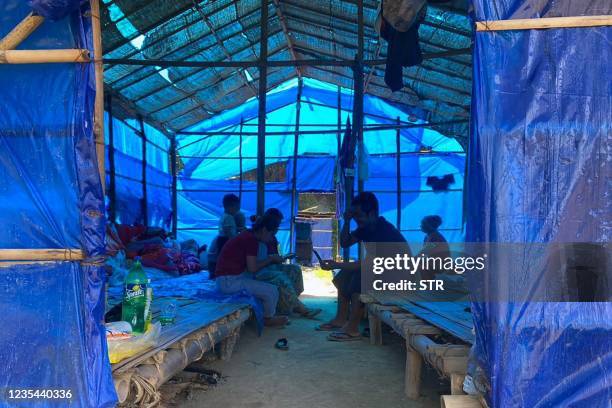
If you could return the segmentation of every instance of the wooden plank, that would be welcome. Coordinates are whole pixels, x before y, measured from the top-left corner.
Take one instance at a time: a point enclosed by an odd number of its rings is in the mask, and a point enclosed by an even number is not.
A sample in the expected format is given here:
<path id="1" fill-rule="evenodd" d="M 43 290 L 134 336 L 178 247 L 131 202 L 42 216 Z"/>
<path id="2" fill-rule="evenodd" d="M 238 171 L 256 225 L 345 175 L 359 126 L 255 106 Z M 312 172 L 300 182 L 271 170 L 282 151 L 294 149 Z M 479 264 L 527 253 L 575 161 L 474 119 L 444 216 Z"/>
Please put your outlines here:
<path id="1" fill-rule="evenodd" d="M 44 21 L 44 17 L 35 15 L 31 13 L 27 16 L 0 41 L 0 50 L 10 50 L 14 49 L 32 34 Z"/>
<path id="2" fill-rule="evenodd" d="M 441 408 L 482 408 L 482 406 L 478 398 L 479 397 L 468 395 L 445 395 L 441 397 Z"/>
<path id="3" fill-rule="evenodd" d="M 469 303 L 463 300 L 451 301 L 432 301 L 433 298 L 425 294 L 394 294 L 378 292 L 370 292 L 363 296 L 371 300 L 376 301 L 383 305 L 398 307 L 435 326 L 470 344 L 474 342 L 473 325 L 473 321 L 471 312 L 465 310 L 469 308 Z"/>
<path id="4" fill-rule="evenodd" d="M 540 29 L 563 28 L 576 28 L 589 27 L 608 26 L 612 26 L 612 16 L 608 15 L 600 15 L 598 16 L 583 16 L 561 17 L 545 18 L 523 19 L 498 20 L 492 21 L 482 21 L 476 23 L 476 31 L 487 31 L 521 30 Z"/>
<path id="5" fill-rule="evenodd" d="M 69 248 L 64 249 L 0 249 L 0 261 L 79 261 L 85 259 L 85 253 L 81 249 Z"/>
<path id="6" fill-rule="evenodd" d="M 89 51 L 85 49 L 57 49 L 55 50 L 0 50 L 0 64 L 28 64 L 51 63 L 83 63 L 90 62 Z"/>
<path id="7" fill-rule="evenodd" d="M 457 323 L 445 316 L 426 309 L 418 305 L 407 302 L 401 306 L 412 313 L 442 330 L 447 332 L 467 343 L 473 344 L 474 340 L 474 335 L 470 327 Z"/>

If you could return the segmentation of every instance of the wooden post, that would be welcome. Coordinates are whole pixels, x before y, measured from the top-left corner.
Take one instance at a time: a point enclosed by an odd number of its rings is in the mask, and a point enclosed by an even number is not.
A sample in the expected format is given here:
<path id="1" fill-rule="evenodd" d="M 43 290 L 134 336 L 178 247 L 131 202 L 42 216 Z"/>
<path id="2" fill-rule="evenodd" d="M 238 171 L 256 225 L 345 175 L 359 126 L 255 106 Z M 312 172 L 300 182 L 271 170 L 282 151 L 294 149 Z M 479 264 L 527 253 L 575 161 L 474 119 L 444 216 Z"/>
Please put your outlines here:
<path id="1" fill-rule="evenodd" d="M 357 137 L 357 142 L 360 148 L 359 154 L 363 154 L 362 150 L 364 143 L 363 123 L 364 107 L 364 69 L 363 65 L 364 47 L 364 7 L 363 0 L 358 0 L 357 4 L 358 8 L 358 46 L 354 69 L 354 75 L 355 81 L 354 85 L 355 89 L 353 113 L 353 130 Z M 358 173 L 359 167 L 359 159 L 357 162 L 358 188 L 358 192 L 363 192 L 364 186 L 363 175 Z"/>
<path id="2" fill-rule="evenodd" d="M 450 376 L 450 381 L 451 395 L 461 395 L 465 394 L 463 391 L 463 384 L 465 377 L 465 375 L 457 373 L 451 373 Z"/>
<path id="3" fill-rule="evenodd" d="M 290 228 L 290 251 L 292 254 L 295 250 L 294 242 L 296 209 L 294 208 L 298 205 L 297 194 L 297 162 L 298 156 L 299 136 L 301 104 L 301 98 L 303 83 L 301 76 L 298 80 L 298 86 L 296 106 L 296 115 L 295 128 L 294 141 L 293 158 L 292 179 L 291 211 Z"/>
<path id="4" fill-rule="evenodd" d="M 382 345 L 382 321 L 376 312 L 372 311 L 368 305 L 368 317 L 370 333 L 370 344 L 375 345 Z"/>
<path id="5" fill-rule="evenodd" d="M 177 225 L 178 215 L 177 192 L 177 153 L 176 134 L 171 139 L 170 149 L 171 153 L 171 169 L 170 169 L 172 177 L 171 195 L 172 211 L 172 233 L 174 238 L 177 239 Z"/>
<path id="6" fill-rule="evenodd" d="M 89 51 L 84 49 L 58 49 L 56 50 L 0 50 L 0 64 L 31 64 L 54 63 L 83 63 L 90 62 Z"/>
<path id="7" fill-rule="evenodd" d="M 405 395 L 411 399 L 418 399 L 420 396 L 421 370 L 423 362 L 422 356 L 411 345 L 409 339 L 406 339 L 406 354 L 405 377 Z"/>
<path id="8" fill-rule="evenodd" d="M 6 36 L 0 40 L 0 50 L 10 50 L 14 49 L 32 34 L 44 21 L 44 17 L 31 13 L 26 17 L 14 28 Z"/>
<path id="9" fill-rule="evenodd" d="M 268 0 L 261 0 L 260 44 L 259 73 L 259 94 L 258 127 L 257 160 L 257 215 L 263 215 L 265 208 L 265 160 L 266 154 L 265 150 L 266 142 L 266 114 L 267 78 L 268 30 Z"/>
<path id="10" fill-rule="evenodd" d="M 401 231 L 401 207 L 402 203 L 401 190 L 402 186 L 401 179 L 401 131 L 399 127 L 397 128 L 396 131 L 396 181 L 397 199 L 396 203 L 397 209 L 397 214 L 396 225 L 397 229 Z M 398 125 L 400 125 L 400 119 L 398 116 L 396 120 Z"/>
<path id="11" fill-rule="evenodd" d="M 244 120 L 241 116 L 239 135 L 239 197 L 242 201 L 243 183 L 243 155 L 242 151 L 243 135 Z"/>
<path id="12" fill-rule="evenodd" d="M 92 27 L 93 46 L 95 67 L 95 82 L 96 92 L 94 110 L 94 134 L 96 145 L 97 157 L 102 189 L 105 190 L 105 157 L 104 134 L 104 90 L 103 65 L 102 58 L 103 56 L 101 26 L 101 17 L 99 0 L 90 0 Z"/>
<path id="13" fill-rule="evenodd" d="M 341 86 L 337 85 L 337 90 L 337 152 L 336 156 L 337 160 L 337 166 L 339 166 L 339 160 L 341 148 L 342 128 L 342 101 Z M 345 260 L 349 258 L 349 248 L 345 249 L 341 248 L 339 239 L 340 233 L 340 219 L 336 219 L 335 224 L 337 233 L 336 236 L 336 257 L 340 257 L 340 253 Z M 338 194 L 337 190 L 335 194 Z M 340 213 L 340 217 L 342 216 Z"/>

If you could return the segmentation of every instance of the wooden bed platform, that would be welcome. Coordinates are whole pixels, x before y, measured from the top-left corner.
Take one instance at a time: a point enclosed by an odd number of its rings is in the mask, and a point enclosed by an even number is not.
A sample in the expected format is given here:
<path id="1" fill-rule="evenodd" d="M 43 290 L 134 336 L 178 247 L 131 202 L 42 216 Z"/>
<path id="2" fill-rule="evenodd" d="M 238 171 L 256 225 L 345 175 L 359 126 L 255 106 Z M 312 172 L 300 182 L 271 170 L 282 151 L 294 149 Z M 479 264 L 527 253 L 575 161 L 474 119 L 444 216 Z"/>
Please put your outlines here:
<path id="1" fill-rule="evenodd" d="M 374 345 L 382 345 L 382 323 L 386 324 L 405 339 L 407 348 L 405 379 L 405 393 L 409 399 L 417 399 L 420 395 L 420 380 L 422 364 L 426 361 L 443 376 L 450 380 L 451 398 L 441 400 L 442 406 L 447 408 L 462 407 L 482 407 L 481 400 L 463 394 L 463 381 L 466 374 L 469 351 L 474 339 L 472 319 L 468 301 L 446 301 L 438 302 L 422 298 L 416 295 L 394 295 L 376 292 L 361 295 L 361 300 L 366 304 L 370 329 L 370 343 Z"/>
<path id="2" fill-rule="evenodd" d="M 144 351 L 112 365 L 113 377 L 120 404 L 127 403 L 148 406 L 158 403 L 160 399 L 159 388 L 172 377 L 193 362 L 203 357 L 205 353 L 211 350 L 218 351 L 220 359 L 230 359 L 234 346 L 238 339 L 241 326 L 250 316 L 249 305 L 219 303 L 180 298 L 176 298 L 177 306 L 177 314 L 174 324 L 162 327 L 162 331 L 156 347 Z M 156 306 L 162 303 L 158 297 L 153 306 L 153 322 L 157 321 L 160 311 Z"/>

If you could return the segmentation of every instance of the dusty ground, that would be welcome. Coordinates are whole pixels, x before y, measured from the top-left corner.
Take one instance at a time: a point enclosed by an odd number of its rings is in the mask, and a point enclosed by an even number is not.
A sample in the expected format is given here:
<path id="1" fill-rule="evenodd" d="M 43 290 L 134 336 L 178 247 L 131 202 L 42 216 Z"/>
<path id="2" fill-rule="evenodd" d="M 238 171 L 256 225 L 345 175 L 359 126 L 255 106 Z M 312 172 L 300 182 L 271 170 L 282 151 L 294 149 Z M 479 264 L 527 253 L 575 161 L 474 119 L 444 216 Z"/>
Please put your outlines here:
<path id="1" fill-rule="evenodd" d="M 422 397 L 417 401 L 408 400 L 403 393 L 405 351 L 400 336 L 385 332 L 384 345 L 380 347 L 371 346 L 365 338 L 360 342 L 340 343 L 326 341 L 326 334 L 312 329 L 320 322 L 293 317 L 291 325 L 283 329 L 266 329 L 261 337 L 257 337 L 253 327 L 244 327 L 238 345 L 230 362 L 216 361 L 209 363 L 207 367 L 221 372 L 225 378 L 220 384 L 207 390 L 192 391 L 191 398 L 177 401 L 179 407 L 194 408 L 198 407 L 247 408 L 368 408 L 439 407 L 439 396 L 445 388 L 439 381 L 435 372 L 428 370 L 423 371 Z M 329 282 L 320 272 L 316 273 L 307 273 L 304 301 L 311 307 L 320 307 L 324 309 L 320 321 L 331 318 L 336 310 L 335 291 L 329 287 Z M 285 336 L 289 341 L 290 351 L 281 351 L 274 348 L 275 340 Z"/>

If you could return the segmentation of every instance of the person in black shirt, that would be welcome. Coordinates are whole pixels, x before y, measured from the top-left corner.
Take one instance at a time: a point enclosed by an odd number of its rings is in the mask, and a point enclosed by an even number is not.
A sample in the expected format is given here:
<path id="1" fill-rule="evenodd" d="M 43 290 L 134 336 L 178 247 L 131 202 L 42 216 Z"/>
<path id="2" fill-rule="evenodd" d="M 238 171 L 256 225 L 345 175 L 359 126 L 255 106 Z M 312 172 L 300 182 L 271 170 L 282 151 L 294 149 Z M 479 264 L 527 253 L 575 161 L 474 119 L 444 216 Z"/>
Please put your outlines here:
<path id="1" fill-rule="evenodd" d="M 317 330 L 333 332 L 327 338 L 332 341 L 348 341 L 360 339 L 359 325 L 363 312 L 363 306 L 359 298 L 361 291 L 361 279 L 360 262 L 345 262 L 323 261 L 321 267 L 326 270 L 339 270 L 333 281 L 338 290 L 338 305 L 336 317 L 329 322 L 317 326 Z M 367 243 L 406 243 L 405 239 L 399 230 L 383 217 L 379 216 L 379 207 L 377 197 L 372 192 L 362 192 L 352 200 L 350 209 L 344 214 L 344 223 L 340 235 L 340 244 L 344 249 L 360 242 Z M 351 232 L 349 227 L 352 219 L 357 225 L 357 229 Z M 407 243 L 404 250 L 410 255 Z"/>

